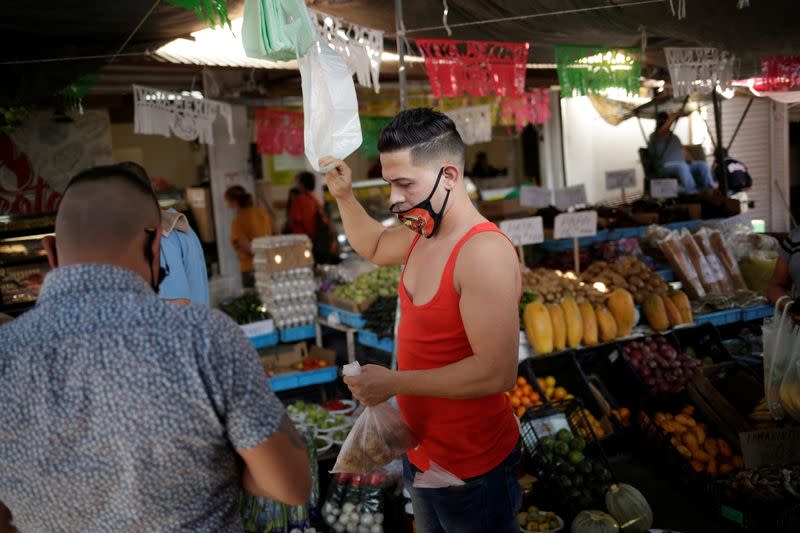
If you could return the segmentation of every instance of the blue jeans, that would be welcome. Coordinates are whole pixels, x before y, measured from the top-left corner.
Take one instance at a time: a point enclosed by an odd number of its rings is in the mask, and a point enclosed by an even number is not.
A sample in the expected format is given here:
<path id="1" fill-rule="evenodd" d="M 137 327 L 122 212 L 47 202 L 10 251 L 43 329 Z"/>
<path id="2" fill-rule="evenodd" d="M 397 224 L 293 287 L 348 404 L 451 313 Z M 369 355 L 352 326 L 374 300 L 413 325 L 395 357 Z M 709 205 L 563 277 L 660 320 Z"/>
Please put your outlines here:
<path id="1" fill-rule="evenodd" d="M 484 475 L 473 478 L 465 479 L 465 485 L 438 489 L 413 488 L 413 478 L 419 470 L 404 457 L 404 478 L 405 488 L 411 493 L 416 529 L 417 533 L 518 533 L 520 529 L 517 517 L 522 505 L 522 490 L 518 482 L 516 472 L 521 456 L 520 444 L 517 444 L 513 452 L 499 465 Z"/>
<path id="2" fill-rule="evenodd" d="M 682 191 L 690 194 L 709 189 L 713 187 L 713 179 L 710 168 L 706 162 L 700 161 L 695 161 L 688 163 L 681 161 L 664 163 L 663 168 L 665 174 L 678 179 Z"/>

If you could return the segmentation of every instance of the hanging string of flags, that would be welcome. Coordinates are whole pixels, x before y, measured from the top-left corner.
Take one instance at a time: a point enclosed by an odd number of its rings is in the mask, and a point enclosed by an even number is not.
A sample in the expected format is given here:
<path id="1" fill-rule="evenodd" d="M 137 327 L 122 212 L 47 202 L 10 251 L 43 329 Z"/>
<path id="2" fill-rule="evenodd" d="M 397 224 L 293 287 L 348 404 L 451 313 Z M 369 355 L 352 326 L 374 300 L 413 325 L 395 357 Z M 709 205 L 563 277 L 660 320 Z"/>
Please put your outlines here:
<path id="1" fill-rule="evenodd" d="M 489 105 L 479 105 L 481 106 L 464 107 L 459 109 L 455 109 L 445 112 L 454 122 L 457 130 L 466 145 L 471 145 L 490 142 L 492 138 L 492 132 L 491 111 Z"/>
<path id="2" fill-rule="evenodd" d="M 668 47 L 664 49 L 667 60 L 674 97 L 685 97 L 696 91 L 707 94 L 719 87 L 724 91 L 732 86 L 733 74 L 734 56 L 725 51 L 721 51 L 715 48 L 693 47 Z"/>
<path id="3" fill-rule="evenodd" d="M 384 48 L 383 41 L 384 31 L 373 29 L 357 25 L 337 17 L 308 9 L 312 22 L 320 40 L 327 43 L 343 57 L 349 68 L 356 76 L 358 84 L 367 88 L 373 88 L 377 94 L 380 88 L 379 80 L 381 61 Z"/>
<path id="4" fill-rule="evenodd" d="M 229 104 L 209 99 L 200 98 L 133 84 L 134 94 L 134 132 L 140 134 L 154 134 L 169 137 L 173 135 L 183 140 L 190 141 L 196 140 L 205 144 L 213 144 L 213 123 L 219 117 L 225 119 L 231 145 L 235 142 L 233 131 L 232 110 Z"/>
<path id="5" fill-rule="evenodd" d="M 766 57 L 761 59 L 762 72 L 758 90 L 763 91 L 773 91 L 800 90 L 800 56 L 774 56 L 772 57 Z"/>
<path id="6" fill-rule="evenodd" d="M 504 98 L 501 104 L 500 111 L 502 118 L 506 121 L 513 121 L 517 132 L 521 131 L 528 125 L 536 125 L 546 123 L 551 118 L 549 89 L 539 88 L 541 89 L 534 89 L 521 96 Z"/>
<path id="7" fill-rule="evenodd" d="M 639 94 L 642 57 L 641 50 L 637 48 L 619 48 L 573 45 L 556 45 L 555 50 L 555 58 L 562 96 L 567 97 L 601 93 L 608 89 L 618 89 L 632 95 Z"/>

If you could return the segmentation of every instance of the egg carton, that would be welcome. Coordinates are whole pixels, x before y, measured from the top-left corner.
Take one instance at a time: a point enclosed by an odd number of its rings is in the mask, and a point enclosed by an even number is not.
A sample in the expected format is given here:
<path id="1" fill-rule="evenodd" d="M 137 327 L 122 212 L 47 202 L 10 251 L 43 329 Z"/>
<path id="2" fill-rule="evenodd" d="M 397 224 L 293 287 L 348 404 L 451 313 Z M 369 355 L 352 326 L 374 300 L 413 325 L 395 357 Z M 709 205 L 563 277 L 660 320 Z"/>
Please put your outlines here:
<path id="1" fill-rule="evenodd" d="M 254 253 L 259 251 L 270 250 L 275 248 L 299 245 L 311 245 L 311 240 L 307 235 L 299 234 L 295 234 L 291 235 L 284 235 L 263 237 L 252 240 L 252 249 Z"/>

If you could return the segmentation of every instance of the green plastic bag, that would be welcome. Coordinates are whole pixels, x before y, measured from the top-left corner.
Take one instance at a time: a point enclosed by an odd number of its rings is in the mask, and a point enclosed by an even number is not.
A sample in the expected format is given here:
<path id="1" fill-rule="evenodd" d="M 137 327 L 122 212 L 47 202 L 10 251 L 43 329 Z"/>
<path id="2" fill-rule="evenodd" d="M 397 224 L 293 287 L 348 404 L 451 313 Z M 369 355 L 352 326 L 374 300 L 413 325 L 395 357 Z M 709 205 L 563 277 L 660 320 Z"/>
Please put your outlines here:
<path id="1" fill-rule="evenodd" d="M 303 0 L 246 0 L 242 30 L 242 37 L 245 51 L 248 57 L 277 61 L 287 61 L 304 56 L 317 38 Z"/>

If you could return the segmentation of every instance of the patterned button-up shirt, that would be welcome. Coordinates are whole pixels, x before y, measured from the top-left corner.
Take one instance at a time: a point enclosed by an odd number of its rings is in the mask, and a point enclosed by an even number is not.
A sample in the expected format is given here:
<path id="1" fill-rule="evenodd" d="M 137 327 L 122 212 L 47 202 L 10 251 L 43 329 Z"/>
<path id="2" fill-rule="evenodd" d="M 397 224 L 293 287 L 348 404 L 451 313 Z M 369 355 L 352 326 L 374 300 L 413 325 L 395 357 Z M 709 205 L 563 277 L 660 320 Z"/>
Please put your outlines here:
<path id="1" fill-rule="evenodd" d="M 271 391 L 253 348 L 233 321 L 206 306 L 179 306 L 160 300 L 141 277 L 128 270 L 107 265 L 79 265 L 56 269 L 47 278 L 35 308 L 0 329 L 0 500 L 10 508 L 16 525 L 22 532 L 156 531 L 243 531 L 236 505 L 242 466 L 234 449 L 250 449 L 270 437 L 278 426 L 285 409 Z"/>

